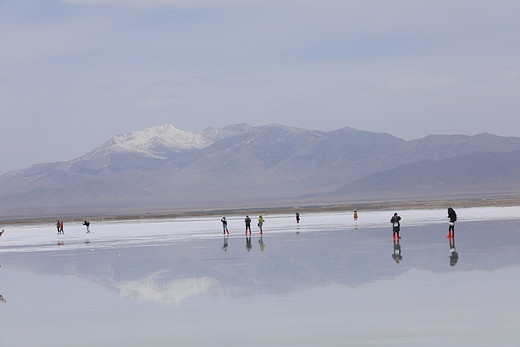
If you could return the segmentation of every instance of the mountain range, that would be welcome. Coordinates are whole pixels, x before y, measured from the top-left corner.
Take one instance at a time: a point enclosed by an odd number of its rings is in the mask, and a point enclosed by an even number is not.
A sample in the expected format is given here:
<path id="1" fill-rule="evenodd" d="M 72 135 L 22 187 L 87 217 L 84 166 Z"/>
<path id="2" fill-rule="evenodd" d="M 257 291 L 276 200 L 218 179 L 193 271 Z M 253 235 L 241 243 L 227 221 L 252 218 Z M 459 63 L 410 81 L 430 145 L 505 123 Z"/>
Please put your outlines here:
<path id="1" fill-rule="evenodd" d="M 167 124 L 116 136 L 85 155 L 69 161 L 33 165 L 28 168 L 9 172 L 0 177 L 0 218 L 33 218 L 46 216 L 145 213 L 161 213 L 175 211 L 211 210 L 260 206 L 306 205 L 326 202 L 335 203 L 384 199 L 395 199 L 502 194 L 514 194 L 520 192 L 520 138 L 497 136 L 485 133 L 473 136 L 461 135 L 433 135 L 409 141 L 384 133 L 376 133 L 347 128 L 326 132 L 289 127 L 275 124 L 255 127 L 244 124 L 231 125 L 221 129 L 209 128 L 199 132 L 183 131 Z"/>

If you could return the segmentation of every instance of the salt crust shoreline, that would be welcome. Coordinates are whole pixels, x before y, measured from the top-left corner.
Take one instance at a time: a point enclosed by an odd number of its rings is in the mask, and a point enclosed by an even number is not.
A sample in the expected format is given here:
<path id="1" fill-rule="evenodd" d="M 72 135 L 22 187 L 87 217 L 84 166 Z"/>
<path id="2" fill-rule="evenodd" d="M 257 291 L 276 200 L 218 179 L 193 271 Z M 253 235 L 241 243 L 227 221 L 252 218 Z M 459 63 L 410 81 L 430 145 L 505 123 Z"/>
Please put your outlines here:
<path id="1" fill-rule="evenodd" d="M 272 214 L 285 214 L 298 212 L 303 213 L 336 212 L 346 212 L 350 213 L 354 210 L 363 211 L 380 211 L 421 210 L 445 208 L 449 207 L 460 208 L 483 207 L 501 207 L 520 206 L 520 198 L 502 198 L 500 199 L 472 199 L 422 200 L 409 200 L 395 201 L 367 202 L 355 204 L 346 204 L 306 206 L 296 207 L 276 207 L 236 208 L 213 210 L 199 210 L 171 213 L 167 213 L 155 214 L 151 213 L 120 215 L 92 216 L 88 217 L 88 221 L 122 221 L 150 219 L 164 219 L 198 217 L 217 215 L 225 215 L 229 216 L 261 213 L 265 215 Z M 2 226 L 22 224 L 35 224 L 54 223 L 57 218 L 41 218 L 33 219 L 27 218 L 24 219 L 4 221 Z M 86 217 L 72 216 L 67 218 L 59 218 L 67 222 L 83 221 Z"/>

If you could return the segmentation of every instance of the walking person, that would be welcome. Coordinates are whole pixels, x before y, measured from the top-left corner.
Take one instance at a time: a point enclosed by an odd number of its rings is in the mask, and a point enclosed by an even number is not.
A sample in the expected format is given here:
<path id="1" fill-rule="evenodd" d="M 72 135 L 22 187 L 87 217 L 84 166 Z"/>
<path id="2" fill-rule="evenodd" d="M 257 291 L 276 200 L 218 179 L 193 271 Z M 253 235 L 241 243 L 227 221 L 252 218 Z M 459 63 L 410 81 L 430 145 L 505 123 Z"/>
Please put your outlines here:
<path id="1" fill-rule="evenodd" d="M 358 217 L 358 215 L 357 210 L 354 210 L 354 213 L 353 218 L 354 216 L 354 221 L 357 221 Z"/>
<path id="2" fill-rule="evenodd" d="M 90 233 L 89 226 L 90 226 L 90 222 L 89 222 L 85 220 L 83 223 L 83 225 L 87 226 L 86 227 L 87 233 Z"/>
<path id="3" fill-rule="evenodd" d="M 454 236 L 454 226 L 457 219 L 457 216 L 455 210 L 451 207 L 448 208 L 449 227 L 449 236 L 448 234 L 447 238 L 453 238 Z"/>
<path id="4" fill-rule="evenodd" d="M 394 213 L 393 217 L 392 217 L 390 222 L 392 223 L 393 229 L 393 239 L 396 239 L 396 235 L 397 235 L 397 239 L 401 239 L 400 235 L 399 237 L 400 227 L 400 223 L 401 217 L 396 213 Z"/>
<path id="5" fill-rule="evenodd" d="M 250 236 L 251 234 L 251 218 L 247 215 L 244 221 L 245 221 L 245 225 L 246 231 L 245 229 L 246 236 L 249 229 L 249 232 Z"/>
<path id="6" fill-rule="evenodd" d="M 263 224 L 265 221 L 262 216 L 263 215 L 259 215 L 258 222 L 258 226 L 260 230 L 260 234 L 263 234 Z"/>
<path id="7" fill-rule="evenodd" d="M 64 228 L 63 221 L 60 221 L 60 230 L 61 234 L 64 234 Z"/>
<path id="8" fill-rule="evenodd" d="M 56 224 L 57 229 L 57 233 L 60 234 L 61 234 L 61 224 L 59 220 L 58 220 Z"/>
<path id="9" fill-rule="evenodd" d="M 2 229 L 2 231 L 0 233 L 0 238 L 4 232 L 4 229 Z"/>
<path id="10" fill-rule="evenodd" d="M 223 233 L 226 234 L 226 232 L 229 236 L 229 233 L 227 223 L 226 217 L 223 217 L 221 220 L 223 227 Z"/>
<path id="11" fill-rule="evenodd" d="M 297 225 L 300 221 L 300 216 L 299 212 L 296 212 L 296 219 Z"/>

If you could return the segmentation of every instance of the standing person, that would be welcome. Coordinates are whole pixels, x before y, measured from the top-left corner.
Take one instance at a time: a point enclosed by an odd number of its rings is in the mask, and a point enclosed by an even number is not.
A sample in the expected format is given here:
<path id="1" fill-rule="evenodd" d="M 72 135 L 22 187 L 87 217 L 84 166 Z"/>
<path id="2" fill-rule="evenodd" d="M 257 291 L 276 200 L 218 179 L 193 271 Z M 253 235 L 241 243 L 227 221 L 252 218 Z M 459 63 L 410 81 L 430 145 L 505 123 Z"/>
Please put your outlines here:
<path id="1" fill-rule="evenodd" d="M 221 220 L 221 221 L 223 225 L 223 233 L 226 234 L 226 231 L 229 236 L 229 232 L 228 230 L 226 217 L 223 217 Z"/>
<path id="2" fill-rule="evenodd" d="M 61 224 L 59 220 L 58 220 L 56 224 L 58 234 L 61 234 Z"/>
<path id="3" fill-rule="evenodd" d="M 245 229 L 246 236 L 249 229 L 249 232 L 250 236 L 251 234 L 251 218 L 247 215 L 244 221 L 245 221 L 245 225 L 246 231 Z"/>
<path id="4" fill-rule="evenodd" d="M 446 237 L 449 238 L 454 237 L 454 226 L 457 219 L 457 216 L 455 210 L 451 207 L 448 208 L 449 227 L 449 235 Z"/>
<path id="5" fill-rule="evenodd" d="M 400 235 L 399 237 L 400 227 L 400 223 L 401 217 L 396 213 L 395 212 L 393 217 L 392 217 L 390 222 L 392 223 L 393 227 L 393 238 L 396 239 L 396 233 L 397 235 L 397 239 L 401 239 Z"/>
<path id="6" fill-rule="evenodd" d="M 259 215 L 258 222 L 258 226 L 260 230 L 260 234 L 263 234 L 263 224 L 265 221 L 262 216 L 263 215 Z"/>
<path id="7" fill-rule="evenodd" d="M 63 221 L 60 221 L 60 230 L 61 234 L 64 234 L 64 228 Z"/>
<path id="8" fill-rule="evenodd" d="M 354 210 L 354 221 L 357 221 L 358 217 L 358 215 L 357 210 Z"/>
<path id="9" fill-rule="evenodd" d="M 296 212 L 296 222 L 299 223 L 300 221 L 300 217 L 299 212 Z"/>

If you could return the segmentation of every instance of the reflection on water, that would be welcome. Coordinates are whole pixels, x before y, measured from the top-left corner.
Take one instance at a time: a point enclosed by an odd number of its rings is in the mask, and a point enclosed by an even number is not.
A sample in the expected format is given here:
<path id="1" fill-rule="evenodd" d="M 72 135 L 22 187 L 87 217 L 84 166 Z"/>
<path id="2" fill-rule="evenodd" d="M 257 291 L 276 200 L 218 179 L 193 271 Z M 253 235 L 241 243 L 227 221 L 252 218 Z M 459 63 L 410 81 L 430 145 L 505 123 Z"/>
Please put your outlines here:
<path id="1" fill-rule="evenodd" d="M 251 235 L 250 237 L 246 236 L 246 249 L 249 253 L 251 251 L 252 247 Z"/>
<path id="2" fill-rule="evenodd" d="M 189 298 L 204 295 L 208 295 L 212 293 L 221 293 L 220 284 L 217 279 L 209 277 L 187 278 L 181 278 L 172 280 L 161 271 L 159 271 L 139 280 L 131 281 L 121 281 L 114 284 L 117 289 L 121 297 L 157 303 L 173 305 L 177 306 L 185 300 Z"/>
<path id="3" fill-rule="evenodd" d="M 344 345 L 346 341 L 356 341 L 355 345 L 418 345 L 425 341 L 443 342 L 438 330 L 447 331 L 453 345 L 474 342 L 478 345 L 517 341 L 520 337 L 517 329 L 520 306 L 516 299 L 520 284 L 517 278 L 520 272 L 520 221 L 493 221 L 493 236 L 489 233 L 491 222 L 457 223 L 457 242 L 464 252 L 464 261 L 459 263 L 454 237 L 449 239 L 450 266 L 446 263 L 445 232 L 444 226 L 430 225 L 406 229 L 405 240 L 392 240 L 394 262 L 389 260 L 388 228 L 364 228 L 361 222 L 356 233 L 350 223 L 350 230 L 304 230 L 295 236 L 293 226 L 288 232 L 263 236 L 246 236 L 244 248 L 243 234 L 222 237 L 220 233 L 209 239 L 194 239 L 152 246 L 138 242 L 135 246 L 111 247 L 94 236 L 76 241 L 83 247 L 67 248 L 70 241 L 53 251 L 0 253 L 2 294 L 10 299 L 8 305 L 2 305 L 0 315 L 7 333 L 0 334 L 0 345 L 25 345 L 10 343 L 17 338 L 28 338 L 9 316 L 38 314 L 26 327 L 36 328 L 45 322 L 64 321 L 74 343 L 84 327 L 85 315 L 91 313 L 96 324 L 96 334 L 85 337 L 85 345 L 99 345 L 95 340 L 115 342 L 104 345 L 127 345 L 120 339 L 129 338 L 134 345 L 161 345 L 153 337 L 160 336 L 166 345 L 240 345 L 236 339 L 250 337 L 250 330 L 236 330 L 240 323 L 252 327 L 261 326 L 277 334 L 267 334 L 250 345 Z M 461 319 L 446 321 L 446 312 L 456 312 Z M 49 328 L 38 333 L 47 338 L 54 330 Z M 397 327 L 387 324 L 394 320 L 400 321 Z M 396 300 L 386 300 L 390 291 Z M 501 326 L 494 326 L 495 315 Z M 401 246 L 406 249 L 404 263 Z M 9 270 L 8 277 L 3 273 L 4 267 Z"/>
<path id="4" fill-rule="evenodd" d="M 392 257 L 396 263 L 400 263 L 400 262 L 403 258 L 401 254 L 400 238 L 396 240 L 394 237 L 393 242 L 393 252 Z"/>
<path id="5" fill-rule="evenodd" d="M 263 237 L 261 235 L 258 241 L 261 253 L 262 251 L 263 253 L 265 246 L 265 245 L 263 241 Z"/>
<path id="6" fill-rule="evenodd" d="M 222 248 L 222 249 L 225 253 L 228 249 L 229 244 L 228 241 L 229 236 L 227 235 L 225 235 L 224 238 L 224 242 Z"/>
<path id="7" fill-rule="evenodd" d="M 458 260 L 458 253 L 455 247 L 455 237 L 453 233 L 453 236 L 449 237 L 449 243 L 450 251 L 449 249 L 450 255 L 450 266 L 454 266 L 457 264 Z"/>

